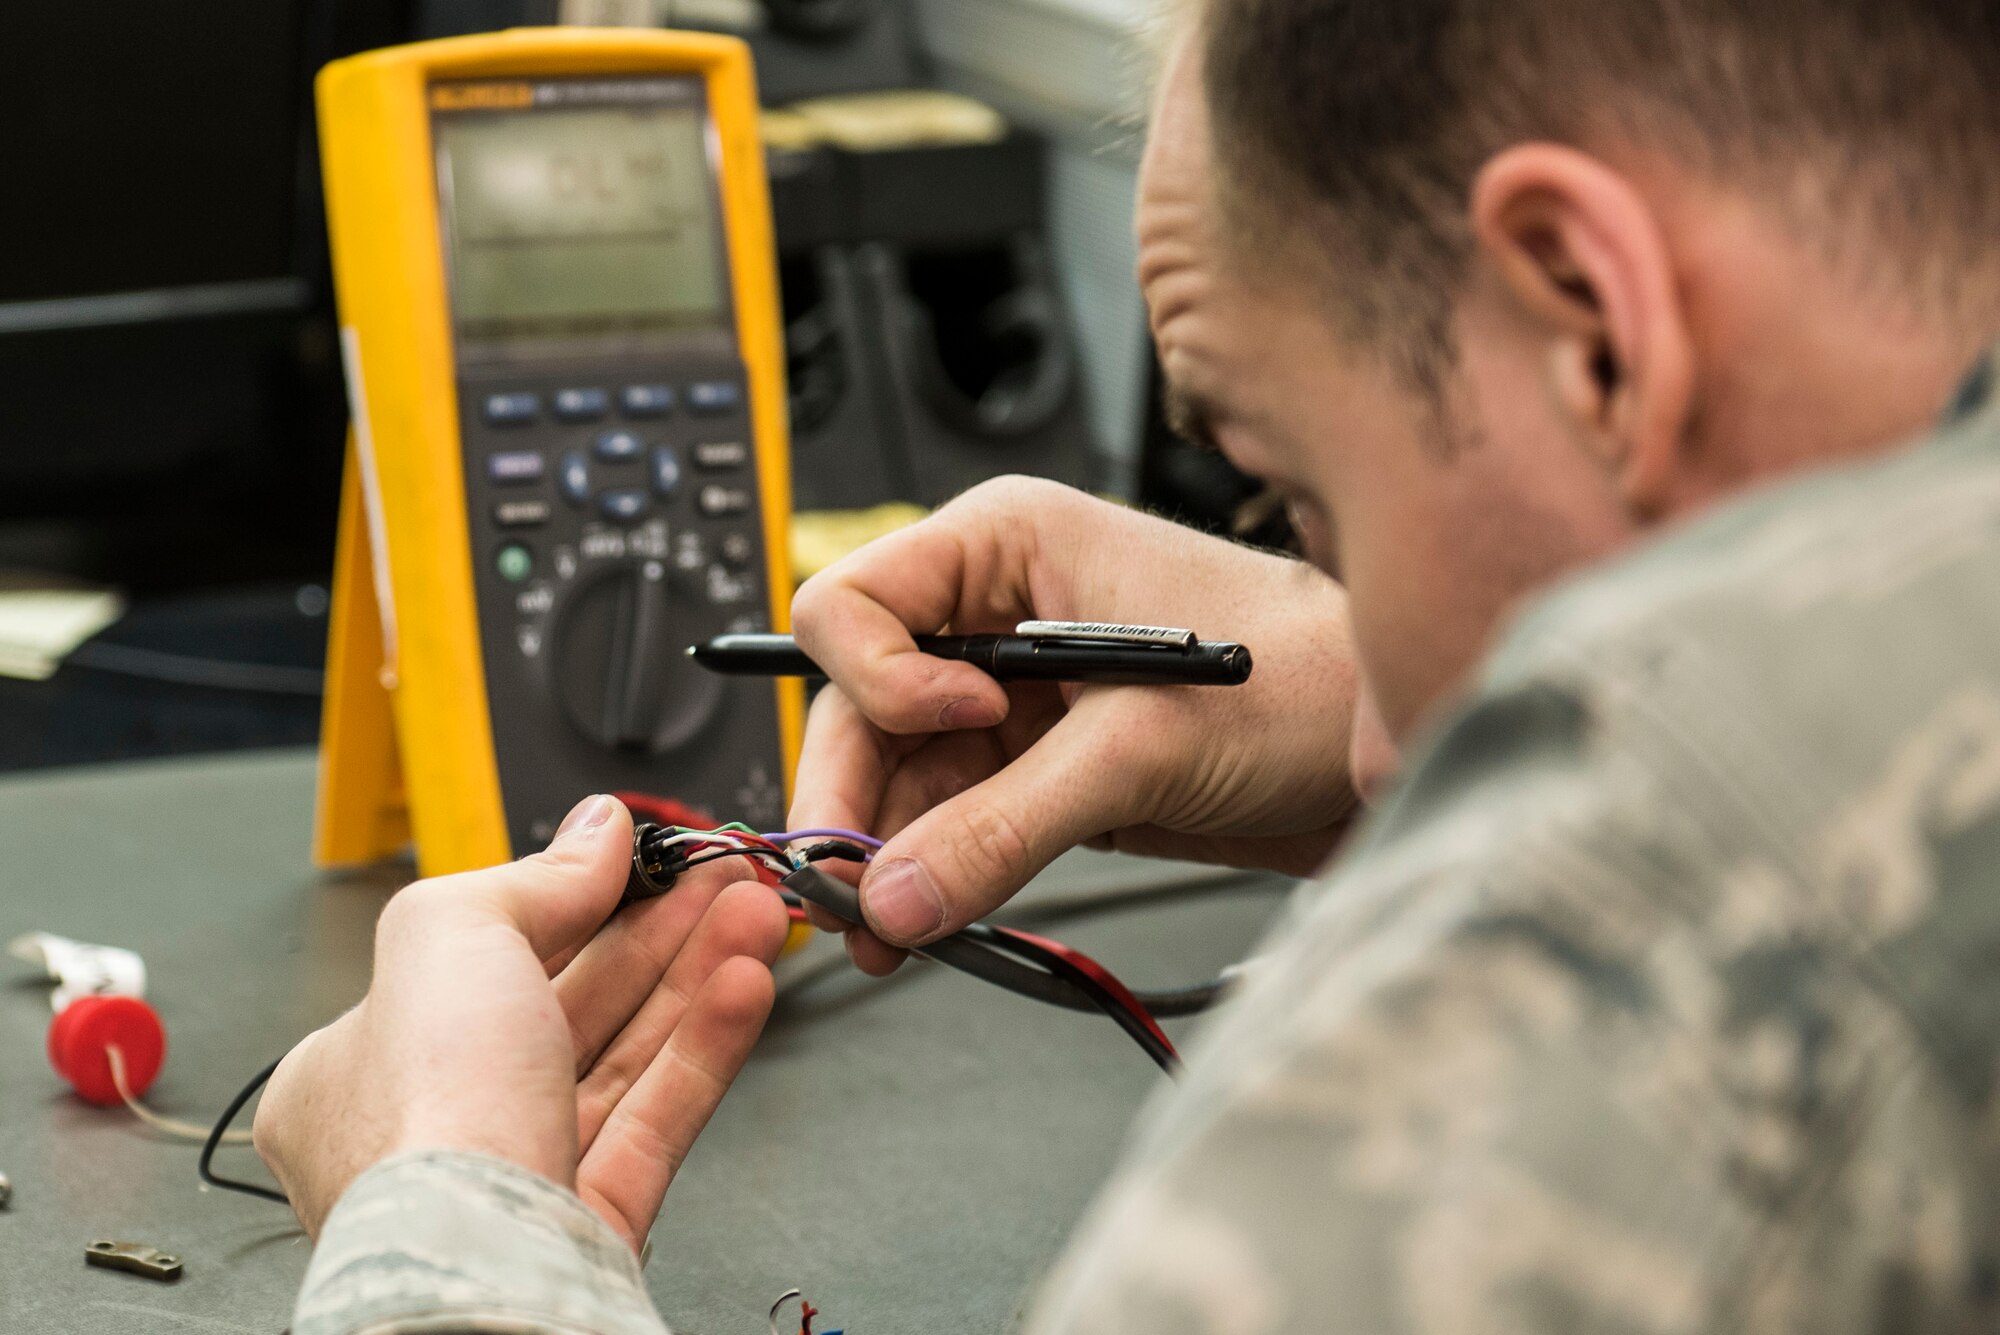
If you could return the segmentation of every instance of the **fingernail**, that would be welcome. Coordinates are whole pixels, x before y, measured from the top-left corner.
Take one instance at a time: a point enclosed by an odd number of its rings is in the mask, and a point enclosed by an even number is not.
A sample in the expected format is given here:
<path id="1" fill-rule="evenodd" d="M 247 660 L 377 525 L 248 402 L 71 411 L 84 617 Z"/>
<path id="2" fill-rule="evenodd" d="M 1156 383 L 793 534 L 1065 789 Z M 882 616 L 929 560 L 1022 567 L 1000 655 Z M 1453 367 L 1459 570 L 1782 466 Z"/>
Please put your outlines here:
<path id="1" fill-rule="evenodd" d="M 953 700 L 944 706 L 939 713 L 939 725 L 942 730 L 953 730 L 994 726 L 999 720 L 992 707 L 985 702 L 972 697 L 962 697 Z"/>
<path id="2" fill-rule="evenodd" d="M 946 906 L 924 867 L 913 859 L 903 859 L 890 864 L 872 877 L 862 888 L 861 894 L 866 918 L 877 934 L 895 944 L 916 942 L 930 936 L 944 921 Z"/>
<path id="3" fill-rule="evenodd" d="M 614 806 L 613 799 L 604 795 L 593 795 L 578 803 L 569 813 L 558 828 L 555 838 L 559 839 L 569 834 L 586 831 L 602 826 L 609 819 Z"/>

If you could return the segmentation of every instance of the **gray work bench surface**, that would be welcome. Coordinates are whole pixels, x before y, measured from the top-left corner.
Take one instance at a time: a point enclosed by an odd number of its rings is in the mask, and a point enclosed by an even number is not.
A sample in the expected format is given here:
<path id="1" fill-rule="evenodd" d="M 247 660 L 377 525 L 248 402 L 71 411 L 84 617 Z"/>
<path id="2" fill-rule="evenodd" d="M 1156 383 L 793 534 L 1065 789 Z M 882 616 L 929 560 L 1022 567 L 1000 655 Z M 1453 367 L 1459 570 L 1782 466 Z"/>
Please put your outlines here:
<path id="1" fill-rule="evenodd" d="M 794 1285 L 851 1335 L 1009 1329 L 1018 1325 L 1037 1281 L 1115 1163 L 1132 1117 L 1161 1078 L 1111 1021 L 1048 1009 L 930 965 L 911 965 L 886 982 L 863 978 L 824 939 L 780 964 L 780 1006 L 749 1064 L 673 1186 L 655 1233 L 648 1280 L 663 1314 L 686 1335 L 761 1334 L 770 1301 Z M 373 922 L 385 898 L 413 875 L 407 865 L 328 875 L 308 866 L 313 757 L 288 752 L 25 775 L 0 781 L 0 942 L 32 928 L 141 951 L 170 1042 L 165 1068 L 147 1100 L 167 1113 L 205 1122 L 261 1066 L 364 993 Z M 95 1109 L 74 1098 L 47 1064 L 48 989 L 25 964 L 0 962 L 0 1168 L 14 1183 L 12 1208 L 0 1211 L 0 1331 L 42 1335 L 281 1331 L 308 1260 L 308 1245 L 282 1206 L 196 1187 L 194 1147 L 162 1138 L 123 1109 Z M 1161 987 L 1208 977 L 1252 948 L 1288 883 L 1077 852 L 1036 882 L 1017 904 L 1101 896 L 1107 904 L 1041 928 L 1095 955 L 1135 987 Z M 184 1258 L 185 1275 L 173 1285 L 85 1265 L 83 1248 L 97 1237 L 148 1243 Z M 250 1149 L 223 1150 L 222 1171 L 266 1181 Z"/>

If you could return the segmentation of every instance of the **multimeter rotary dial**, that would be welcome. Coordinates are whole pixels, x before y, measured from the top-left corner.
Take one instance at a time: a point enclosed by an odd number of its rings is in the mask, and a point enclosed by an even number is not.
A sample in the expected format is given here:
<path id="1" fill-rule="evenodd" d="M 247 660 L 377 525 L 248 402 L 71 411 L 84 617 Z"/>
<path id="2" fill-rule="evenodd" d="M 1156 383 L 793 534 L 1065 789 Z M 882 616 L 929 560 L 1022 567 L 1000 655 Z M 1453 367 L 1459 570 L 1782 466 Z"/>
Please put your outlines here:
<path id="1" fill-rule="evenodd" d="M 614 567 L 586 578 L 561 604 L 552 627 L 551 682 L 567 718 L 587 738 L 606 747 L 641 754 L 660 754 L 678 749 L 694 738 L 716 713 L 726 689 L 720 679 L 696 666 L 685 652 L 692 638 L 687 617 L 677 615 L 665 562 L 648 560 Z"/>

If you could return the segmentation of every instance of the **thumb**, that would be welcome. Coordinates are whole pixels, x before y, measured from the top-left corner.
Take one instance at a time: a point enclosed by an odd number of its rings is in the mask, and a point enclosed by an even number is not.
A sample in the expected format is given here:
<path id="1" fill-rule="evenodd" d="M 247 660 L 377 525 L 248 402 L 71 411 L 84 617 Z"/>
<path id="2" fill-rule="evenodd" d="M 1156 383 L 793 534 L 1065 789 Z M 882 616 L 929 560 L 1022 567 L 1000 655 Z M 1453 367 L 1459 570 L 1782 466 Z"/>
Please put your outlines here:
<path id="1" fill-rule="evenodd" d="M 1056 726 L 1006 769 L 930 810 L 886 843 L 860 885 L 861 905 L 869 927 L 884 941 L 902 947 L 917 946 L 964 927 L 1002 904 L 1058 856 L 1088 838 L 1126 823 L 1132 785 L 1116 783 L 1107 771 L 1115 768 L 1101 745 L 1082 742 L 1080 729 Z"/>
<path id="2" fill-rule="evenodd" d="M 614 797 L 598 795 L 584 799 L 568 814 L 548 848 L 512 863 L 465 875 L 467 886 L 476 886 L 472 897 L 508 920 L 526 938 L 539 959 L 546 960 L 585 941 L 602 927 L 618 906 L 631 869 L 632 823 L 628 810 Z"/>

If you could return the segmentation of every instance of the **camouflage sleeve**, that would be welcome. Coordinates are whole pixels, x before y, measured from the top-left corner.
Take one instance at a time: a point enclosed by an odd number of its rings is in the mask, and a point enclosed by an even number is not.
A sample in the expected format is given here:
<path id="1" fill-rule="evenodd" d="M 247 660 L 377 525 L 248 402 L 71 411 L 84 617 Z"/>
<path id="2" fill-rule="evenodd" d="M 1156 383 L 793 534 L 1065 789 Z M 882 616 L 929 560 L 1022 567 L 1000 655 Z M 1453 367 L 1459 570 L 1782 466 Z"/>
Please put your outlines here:
<path id="1" fill-rule="evenodd" d="M 658 1335 L 666 1331 L 644 1287 L 637 1261 L 623 1241 L 574 1194 L 512 1163 L 469 1152 L 426 1151 L 393 1157 L 371 1168 L 351 1185 L 325 1223 L 294 1312 L 293 1335 Z"/>
<path id="2" fill-rule="evenodd" d="M 1798 911 L 1781 864 L 1758 861 L 1745 821 L 1712 818 L 1729 803 L 1662 734 L 1606 737 L 1590 690 L 1534 683 L 1488 697 L 1451 729 L 1354 856 L 1294 906 L 1245 990 L 1201 1037 L 1184 1083 L 1149 1110 L 1128 1160 L 1046 1287 L 1031 1329 L 1041 1335 L 1249 1335 L 1300 1330 L 1378 1335 L 1496 1335 L 1542 1331 L 1648 1335 L 1729 1329 L 1870 1330 L 1871 1309 L 1811 1238 L 1817 1224 L 1873 1210 L 1881 1233 L 1923 1237 L 1922 1179 L 1897 1158 L 1924 1136 L 1867 1120 L 1869 1081 L 1896 1067 L 1893 1033 Z M 1832 1194 L 1847 1156 L 1880 1152 L 1874 1187 L 1849 1200 Z"/>

